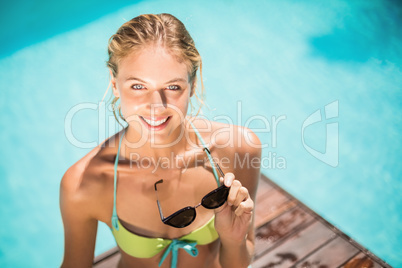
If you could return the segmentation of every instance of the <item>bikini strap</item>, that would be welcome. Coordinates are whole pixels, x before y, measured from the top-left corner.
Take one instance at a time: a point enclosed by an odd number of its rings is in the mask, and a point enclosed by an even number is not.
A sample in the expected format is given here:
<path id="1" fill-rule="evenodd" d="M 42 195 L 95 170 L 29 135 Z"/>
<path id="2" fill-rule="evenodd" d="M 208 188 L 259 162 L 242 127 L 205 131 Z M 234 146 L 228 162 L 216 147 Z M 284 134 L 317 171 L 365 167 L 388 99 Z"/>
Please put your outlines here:
<path id="1" fill-rule="evenodd" d="M 209 160 L 212 167 L 214 176 L 216 180 L 218 187 L 220 184 L 220 182 L 218 174 L 216 170 L 216 168 L 209 150 L 205 142 L 199 133 L 197 129 L 191 121 L 189 121 L 189 122 L 194 130 L 197 136 L 204 148 L 204 150 L 207 154 Z"/>
<path id="2" fill-rule="evenodd" d="M 117 170 L 119 157 L 120 153 L 121 143 L 125 133 L 125 131 L 124 131 L 121 136 L 117 153 L 115 160 L 114 169 L 114 201 L 113 205 L 112 222 L 112 226 L 117 230 L 119 230 L 117 213 L 116 206 L 116 198 L 117 180 Z"/>

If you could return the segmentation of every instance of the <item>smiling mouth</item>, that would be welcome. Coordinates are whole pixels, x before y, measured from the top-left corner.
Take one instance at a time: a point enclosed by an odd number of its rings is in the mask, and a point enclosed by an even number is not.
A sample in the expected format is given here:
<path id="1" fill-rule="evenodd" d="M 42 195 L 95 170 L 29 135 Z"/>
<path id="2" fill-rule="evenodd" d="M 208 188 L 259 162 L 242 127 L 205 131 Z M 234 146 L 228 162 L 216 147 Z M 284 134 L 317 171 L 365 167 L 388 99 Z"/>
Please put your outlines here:
<path id="1" fill-rule="evenodd" d="M 159 127 L 165 124 L 170 118 L 170 116 L 159 120 L 152 119 L 148 119 L 141 116 L 139 117 L 142 119 L 150 126 L 153 127 Z"/>

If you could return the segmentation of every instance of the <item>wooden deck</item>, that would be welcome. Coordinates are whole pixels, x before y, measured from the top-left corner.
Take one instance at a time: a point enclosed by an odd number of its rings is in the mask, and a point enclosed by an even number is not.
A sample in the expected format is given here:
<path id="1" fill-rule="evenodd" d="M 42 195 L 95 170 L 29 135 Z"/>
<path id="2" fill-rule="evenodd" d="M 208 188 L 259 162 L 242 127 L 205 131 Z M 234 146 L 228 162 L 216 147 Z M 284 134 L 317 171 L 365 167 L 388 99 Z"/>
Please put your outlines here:
<path id="1" fill-rule="evenodd" d="M 255 222 L 256 230 L 255 255 L 252 268 L 294 267 L 313 268 L 330 268 L 334 267 L 355 268 L 363 268 L 392 267 L 377 257 L 329 223 L 262 174 L 257 194 Z M 119 257 L 119 251 L 116 247 L 94 258 L 94 268 L 107 268 L 116 267 Z"/>

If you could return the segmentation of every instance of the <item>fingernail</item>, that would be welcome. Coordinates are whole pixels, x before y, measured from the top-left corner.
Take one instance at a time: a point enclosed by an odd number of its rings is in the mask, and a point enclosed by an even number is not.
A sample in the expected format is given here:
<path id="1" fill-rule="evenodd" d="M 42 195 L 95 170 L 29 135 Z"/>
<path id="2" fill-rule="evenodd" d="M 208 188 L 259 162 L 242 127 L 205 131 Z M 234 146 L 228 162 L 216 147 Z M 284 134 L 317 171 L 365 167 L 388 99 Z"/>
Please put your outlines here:
<path id="1" fill-rule="evenodd" d="M 228 205 L 231 206 L 232 206 L 232 203 L 228 202 Z"/>
<path id="2" fill-rule="evenodd" d="M 228 188 L 230 185 L 230 180 L 228 179 L 225 180 L 225 184 Z"/>

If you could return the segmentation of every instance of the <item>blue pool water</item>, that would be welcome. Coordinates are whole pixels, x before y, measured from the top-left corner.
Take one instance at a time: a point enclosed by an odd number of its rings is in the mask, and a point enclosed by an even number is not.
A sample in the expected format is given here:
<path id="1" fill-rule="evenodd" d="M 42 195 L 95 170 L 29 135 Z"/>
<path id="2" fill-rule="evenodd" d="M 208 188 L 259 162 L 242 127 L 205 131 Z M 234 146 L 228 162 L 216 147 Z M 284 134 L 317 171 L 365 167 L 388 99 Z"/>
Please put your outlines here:
<path id="1" fill-rule="evenodd" d="M 2 4 L 1 29 L 0 88 L 1 129 L 0 172 L 0 213 L 2 222 L 0 230 L 0 267 L 57 267 L 61 262 L 63 251 L 63 229 L 58 206 L 59 182 L 66 169 L 106 137 L 117 131 L 110 112 L 98 107 L 108 83 L 108 72 L 105 66 L 107 40 L 123 22 L 142 13 L 172 13 L 184 22 L 195 40 L 203 59 L 207 103 L 210 109 L 204 109 L 204 115 L 211 119 L 247 126 L 255 130 L 264 144 L 262 172 L 358 242 L 395 267 L 402 267 L 402 169 L 399 162 L 401 158 L 402 110 L 402 24 L 401 5 L 396 1 L 290 1 L 259 1 L 252 5 L 245 1 L 204 1 L 200 2 L 151 0 L 134 2 L 116 1 L 111 7 L 104 1 L 55 5 L 52 1 L 24 1 L 32 5 Z M 96 244 L 96 255 L 116 245 L 105 224 L 100 224 Z"/>

